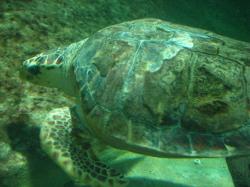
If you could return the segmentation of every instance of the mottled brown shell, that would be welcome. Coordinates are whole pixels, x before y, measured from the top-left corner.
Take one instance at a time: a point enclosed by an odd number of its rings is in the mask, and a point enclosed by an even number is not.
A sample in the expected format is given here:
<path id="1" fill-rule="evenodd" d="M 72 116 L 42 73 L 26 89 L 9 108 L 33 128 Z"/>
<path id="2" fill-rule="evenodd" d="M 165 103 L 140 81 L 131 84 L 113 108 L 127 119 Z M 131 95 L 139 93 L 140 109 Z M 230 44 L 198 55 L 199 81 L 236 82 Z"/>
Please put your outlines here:
<path id="1" fill-rule="evenodd" d="M 250 105 L 250 45 L 203 30 L 175 24 L 155 19 L 142 19 L 111 26 L 101 30 L 88 38 L 75 58 L 75 73 L 81 96 L 82 105 L 86 119 L 87 125 L 97 137 L 111 145 L 122 149 L 126 149 L 146 154 L 165 156 L 198 156 L 211 157 L 250 154 L 250 119 L 249 115 Z"/>

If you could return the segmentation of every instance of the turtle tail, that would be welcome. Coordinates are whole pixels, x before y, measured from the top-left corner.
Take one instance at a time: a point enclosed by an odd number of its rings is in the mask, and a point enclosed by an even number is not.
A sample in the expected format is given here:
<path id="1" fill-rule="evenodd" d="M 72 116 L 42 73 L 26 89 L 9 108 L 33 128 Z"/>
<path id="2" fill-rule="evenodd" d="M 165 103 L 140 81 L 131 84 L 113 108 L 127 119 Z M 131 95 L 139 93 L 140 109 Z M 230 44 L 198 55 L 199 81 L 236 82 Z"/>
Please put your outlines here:
<path id="1" fill-rule="evenodd" d="M 91 143 L 88 139 L 84 140 L 83 138 L 79 140 L 75 135 L 72 128 L 74 121 L 71 115 L 70 109 L 65 107 L 66 108 L 61 108 L 52 110 L 47 117 L 42 126 L 40 135 L 41 145 L 44 150 L 73 180 L 79 184 L 89 185 L 92 187 L 112 187 L 125 186 L 127 182 L 124 180 L 122 175 L 114 169 L 101 162 L 94 154 L 91 147 Z"/>

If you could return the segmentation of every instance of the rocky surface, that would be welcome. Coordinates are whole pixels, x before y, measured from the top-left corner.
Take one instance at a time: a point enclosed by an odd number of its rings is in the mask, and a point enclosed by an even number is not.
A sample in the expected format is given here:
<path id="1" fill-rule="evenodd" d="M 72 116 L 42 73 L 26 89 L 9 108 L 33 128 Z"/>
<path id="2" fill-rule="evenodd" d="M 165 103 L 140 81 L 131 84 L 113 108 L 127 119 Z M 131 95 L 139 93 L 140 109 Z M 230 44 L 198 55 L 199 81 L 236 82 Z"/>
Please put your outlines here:
<path id="1" fill-rule="evenodd" d="M 13 151 L 9 144 L 8 144 L 4 142 L 0 142 L 0 151 L 1 149 L 0 158 L 0 170 L 1 186 L 12 187 L 20 186 L 21 187 L 31 187 L 29 175 L 29 171 L 27 158 L 19 152 Z"/>
<path id="2" fill-rule="evenodd" d="M 66 186 L 72 186 L 67 177 L 40 152 L 36 126 L 38 128 L 45 113 L 52 108 L 73 104 L 70 100 L 66 98 L 55 89 L 49 89 L 29 84 L 20 80 L 18 72 L 22 61 L 42 51 L 54 48 L 58 46 L 65 45 L 83 39 L 99 29 L 111 24 L 134 19 L 148 17 L 154 17 L 211 30 L 240 40 L 250 41 L 250 25 L 248 22 L 250 19 L 250 2 L 241 0 L 241 4 L 235 1 L 222 0 L 222 1 L 209 0 L 204 3 L 202 1 L 196 0 L 185 2 L 181 0 L 88 0 L 81 1 L 68 0 L 1 0 L 0 5 L 0 116 L 0 186 L 33 186 L 37 187 L 42 186 L 60 187 L 65 183 Z M 52 179 L 53 183 L 49 182 L 42 183 L 43 179 Z M 32 183 L 24 182 L 26 179 Z M 13 184 L 14 181 L 18 183 Z"/>

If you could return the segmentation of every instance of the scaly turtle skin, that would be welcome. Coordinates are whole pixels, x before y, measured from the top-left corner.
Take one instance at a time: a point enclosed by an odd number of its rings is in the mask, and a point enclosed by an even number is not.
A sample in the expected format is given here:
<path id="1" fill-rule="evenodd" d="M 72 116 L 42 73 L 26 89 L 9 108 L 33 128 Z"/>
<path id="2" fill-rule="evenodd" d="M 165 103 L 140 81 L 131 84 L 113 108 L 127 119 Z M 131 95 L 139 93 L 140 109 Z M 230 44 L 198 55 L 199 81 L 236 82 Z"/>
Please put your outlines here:
<path id="1" fill-rule="evenodd" d="M 46 152 L 68 173 L 78 181 L 98 186 L 114 186 L 123 185 L 124 181 L 119 173 L 103 164 L 91 152 L 94 148 L 90 142 L 94 139 L 117 148 L 144 154 L 163 157 L 224 157 L 250 154 L 250 44 L 238 41 L 203 30 L 175 24 L 156 19 L 143 19 L 123 23 L 105 28 L 84 40 L 66 47 L 40 54 L 24 62 L 23 67 L 23 75 L 29 80 L 37 84 L 58 88 L 78 99 L 78 107 L 71 109 L 66 108 L 52 110 L 43 124 L 41 132 L 41 142 Z"/>

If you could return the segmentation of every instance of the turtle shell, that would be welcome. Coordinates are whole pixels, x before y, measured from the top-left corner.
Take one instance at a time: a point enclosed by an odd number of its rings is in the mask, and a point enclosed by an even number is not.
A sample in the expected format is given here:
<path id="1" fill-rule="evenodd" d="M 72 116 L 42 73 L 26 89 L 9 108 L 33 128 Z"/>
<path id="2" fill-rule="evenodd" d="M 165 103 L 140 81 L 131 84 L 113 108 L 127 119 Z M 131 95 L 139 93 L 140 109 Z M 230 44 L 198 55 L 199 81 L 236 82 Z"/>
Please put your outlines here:
<path id="1" fill-rule="evenodd" d="M 250 154 L 250 95 L 250 44 L 238 41 L 203 30 L 175 24 L 156 19 L 142 19 L 114 25 L 103 29 L 94 34 L 86 40 L 75 58 L 74 63 L 76 80 L 79 87 L 82 107 L 87 125 L 97 138 L 115 147 L 150 155 L 172 157 L 221 157 Z"/>

